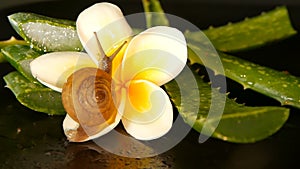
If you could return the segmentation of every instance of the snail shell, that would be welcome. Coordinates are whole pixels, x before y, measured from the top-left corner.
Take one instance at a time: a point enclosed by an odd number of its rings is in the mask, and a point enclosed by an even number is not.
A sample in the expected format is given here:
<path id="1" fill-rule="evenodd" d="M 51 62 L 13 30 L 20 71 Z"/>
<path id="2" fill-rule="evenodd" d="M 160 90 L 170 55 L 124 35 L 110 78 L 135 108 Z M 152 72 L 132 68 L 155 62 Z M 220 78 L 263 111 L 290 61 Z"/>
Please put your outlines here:
<path id="1" fill-rule="evenodd" d="M 112 93 L 111 86 L 112 80 L 111 75 L 104 71 L 100 69 L 94 68 L 84 68 L 79 70 L 74 73 L 68 78 L 67 83 L 64 84 L 62 92 L 62 99 L 64 107 L 68 114 L 71 119 L 80 124 L 80 126 L 75 130 L 68 130 L 66 134 L 70 141 L 78 141 L 83 140 L 98 133 L 106 128 L 110 125 L 115 122 L 117 111 L 114 101 L 114 94 Z"/>

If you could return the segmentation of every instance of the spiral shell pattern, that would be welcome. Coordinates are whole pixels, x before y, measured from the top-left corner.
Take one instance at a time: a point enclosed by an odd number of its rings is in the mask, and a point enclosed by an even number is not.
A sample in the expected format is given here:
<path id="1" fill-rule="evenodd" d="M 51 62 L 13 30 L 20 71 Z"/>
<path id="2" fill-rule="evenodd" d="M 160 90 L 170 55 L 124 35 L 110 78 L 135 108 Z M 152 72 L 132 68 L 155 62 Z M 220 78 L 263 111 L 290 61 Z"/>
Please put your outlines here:
<path id="1" fill-rule="evenodd" d="M 79 123 L 82 128 L 88 136 L 94 135 L 101 131 L 105 128 L 114 122 L 117 114 L 117 110 L 113 100 L 114 98 L 111 88 L 112 79 L 110 74 L 100 69 L 94 68 L 84 68 L 77 71 L 70 76 L 65 84 L 63 88 L 62 95 L 62 99 L 65 109 L 70 117 L 75 121 Z"/>

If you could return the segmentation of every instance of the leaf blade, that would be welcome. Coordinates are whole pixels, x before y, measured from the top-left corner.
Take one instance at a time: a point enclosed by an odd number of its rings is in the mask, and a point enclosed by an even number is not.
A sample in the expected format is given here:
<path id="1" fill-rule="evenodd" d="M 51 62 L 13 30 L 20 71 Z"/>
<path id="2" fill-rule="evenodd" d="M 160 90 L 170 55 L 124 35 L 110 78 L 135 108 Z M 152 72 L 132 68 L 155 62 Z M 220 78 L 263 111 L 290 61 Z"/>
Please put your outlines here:
<path id="1" fill-rule="evenodd" d="M 18 72 L 16 71 L 10 73 L 3 77 L 7 87 L 13 92 L 19 102 L 25 106 L 35 111 L 46 113 L 50 115 L 64 115 L 65 111 L 61 101 L 61 94 L 52 90 L 49 88 L 39 85 L 32 83 Z"/>
<path id="2" fill-rule="evenodd" d="M 201 44 L 190 43 L 188 44 L 191 49 L 189 52 L 189 58 L 192 64 L 197 63 L 206 66 L 214 71 L 219 69 L 219 65 L 216 65 L 212 62 L 206 62 L 205 64 L 199 59 L 198 55 L 206 54 L 206 58 L 212 57 L 210 58 L 220 57 L 225 74 L 225 76 L 241 84 L 246 89 L 250 89 L 265 95 L 274 99 L 278 101 L 283 105 L 287 105 L 295 107 L 300 109 L 300 78 L 268 67 L 262 66 L 240 58 L 220 52 L 219 51 L 219 56 L 210 51 L 205 48 L 200 48 Z M 215 73 L 218 74 L 218 72 Z"/>
<path id="3" fill-rule="evenodd" d="M 15 45 L 20 44 L 18 45 L 23 45 L 28 44 L 23 40 L 18 40 L 14 37 L 12 36 L 10 39 L 2 41 L 0 41 L 0 50 L 5 47 L 9 45 Z M 0 53 L 0 63 L 2 63 L 6 61 L 1 51 Z"/>
<path id="4" fill-rule="evenodd" d="M 214 28 L 210 28 L 203 31 L 203 32 L 212 43 L 217 50 L 224 52 L 235 52 L 247 50 L 260 47 L 270 43 L 285 39 L 294 35 L 298 33 L 293 27 L 290 20 L 288 11 L 285 6 L 277 7 L 277 8 L 257 16 L 238 22 Z M 187 31 L 185 34 L 188 39 L 198 42 L 203 43 L 207 39 L 203 39 L 202 32 L 191 32 Z"/>
<path id="5" fill-rule="evenodd" d="M 61 51 L 81 51 L 83 48 L 77 34 L 75 26 L 75 22 L 68 20 L 53 18 L 33 13 L 18 12 L 8 16 L 9 21 L 15 30 L 24 40 L 28 42 L 37 50 L 46 52 Z"/>
<path id="6" fill-rule="evenodd" d="M 164 11 L 162 8 L 159 0 L 142 0 L 142 2 L 145 14 L 146 20 L 146 24 L 148 29 L 149 28 L 153 26 L 168 26 L 169 24 L 169 22 L 165 14 L 164 15 Z"/>
<path id="7" fill-rule="evenodd" d="M 34 59 L 40 56 L 42 53 L 36 51 L 32 49 L 31 49 L 29 45 L 10 45 L 1 49 L 1 52 L 6 60 L 19 72 L 25 77 L 32 82 L 39 84 L 36 80 L 32 75 L 30 69 L 30 62 Z"/>
<path id="8" fill-rule="evenodd" d="M 182 104 L 180 91 L 175 81 L 186 82 L 182 85 L 188 86 L 189 80 L 181 74 L 174 80 L 164 85 L 166 90 L 185 122 L 191 126 L 197 131 L 203 134 L 210 131 L 214 130 L 212 137 L 231 142 L 238 143 L 251 143 L 259 141 L 266 138 L 275 133 L 284 125 L 289 116 L 289 109 L 282 107 L 269 106 L 257 107 L 250 107 L 236 103 L 234 100 L 227 98 L 223 114 L 217 128 L 215 130 L 214 125 L 218 117 L 214 118 L 210 118 L 207 122 L 208 113 L 212 104 L 211 100 L 214 94 L 226 95 L 227 94 L 222 94 L 215 88 L 211 88 L 211 86 L 205 82 L 197 75 L 194 76 L 198 85 L 198 89 L 192 88 L 189 93 L 201 93 L 200 103 L 192 102 L 199 96 L 193 95 L 189 95 L 190 99 L 189 104 Z M 195 112 L 189 112 L 190 107 L 196 106 L 196 103 L 200 105 L 196 121 L 194 121 Z M 204 130 L 203 127 L 206 122 L 208 124 Z M 223 105 L 220 103 L 217 102 L 213 103 Z"/>

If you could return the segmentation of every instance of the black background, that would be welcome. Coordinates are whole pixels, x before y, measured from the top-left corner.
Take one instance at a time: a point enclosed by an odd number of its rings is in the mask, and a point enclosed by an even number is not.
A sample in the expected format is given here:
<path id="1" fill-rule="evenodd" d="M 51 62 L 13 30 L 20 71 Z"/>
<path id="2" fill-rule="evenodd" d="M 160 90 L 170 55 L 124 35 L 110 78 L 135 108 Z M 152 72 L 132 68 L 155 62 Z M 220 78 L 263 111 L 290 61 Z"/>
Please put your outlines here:
<path id="1" fill-rule="evenodd" d="M 90 148 L 92 143 L 78 144 L 70 144 L 66 142 L 61 130 L 62 117 L 50 117 L 29 110 L 18 103 L 11 92 L 4 87 L 4 83 L 1 78 L 0 89 L 0 106 L 3 107 L 0 111 L 0 167 L 5 168 L 112 168 L 112 164 L 120 167 L 137 168 L 179 168 L 244 169 L 299 168 L 300 136 L 300 111 L 291 107 L 290 118 L 280 131 L 265 140 L 252 144 L 234 144 L 211 138 L 203 144 L 198 143 L 198 133 L 193 131 L 179 144 L 169 151 L 157 157 L 146 159 L 128 159 L 112 155 L 102 150 L 95 151 Z M 241 20 L 246 17 L 259 15 L 263 11 L 268 11 L 280 5 L 286 5 L 289 10 L 293 26 L 296 30 L 300 31 L 300 1 L 254 1 L 246 0 L 242 1 L 234 0 L 229 1 L 219 0 L 204 1 L 190 0 L 181 1 L 177 0 L 163 0 L 162 4 L 165 12 L 181 17 L 204 29 L 211 25 L 218 26 Z M 6 16 L 15 12 L 34 12 L 53 17 L 75 20 L 79 12 L 99 0 L 90 0 L 74 1 L 68 0 L 58 0 L 46 3 L 46 0 L 39 0 L 43 3 L 27 3 L 27 1 L 7 0 L 2 0 L 0 10 L 0 37 L 2 41 L 13 35 L 18 37 L 8 23 Z M 297 35 L 291 38 L 248 52 L 242 52 L 235 54 L 251 61 L 300 76 L 299 61 L 299 53 L 300 37 Z M 272 105 L 280 105 L 276 101 L 249 90 L 244 91 L 240 85 L 228 80 L 228 89 L 231 93 L 229 97 L 237 97 L 237 101 L 251 106 Z M 109 1 L 119 5 L 125 15 L 143 11 L 142 5 L 139 0 L 129 0 L 127 1 Z M 13 70 L 8 64 L 3 62 L 0 66 L 0 75 L 2 76 Z M 16 134 L 18 129 L 22 129 L 21 134 Z"/>

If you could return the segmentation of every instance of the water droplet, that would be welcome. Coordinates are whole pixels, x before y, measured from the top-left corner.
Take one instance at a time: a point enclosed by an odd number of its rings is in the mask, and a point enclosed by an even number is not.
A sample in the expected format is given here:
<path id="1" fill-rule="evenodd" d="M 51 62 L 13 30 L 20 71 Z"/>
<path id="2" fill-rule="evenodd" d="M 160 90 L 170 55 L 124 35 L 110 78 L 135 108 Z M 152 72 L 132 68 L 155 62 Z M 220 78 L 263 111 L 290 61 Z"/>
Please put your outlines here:
<path id="1" fill-rule="evenodd" d="M 211 25 L 211 27 L 210 25 L 208 29 L 212 29 L 215 28 Z"/>
<path id="2" fill-rule="evenodd" d="M 280 97 L 284 100 L 284 104 L 289 104 L 291 100 L 292 101 L 295 99 L 291 98 L 290 98 L 286 96 L 282 96 Z"/>
<path id="3" fill-rule="evenodd" d="M 223 139 L 223 140 L 227 141 L 225 140 L 228 140 L 228 137 L 224 136 Z"/>
<path id="4" fill-rule="evenodd" d="M 22 131 L 21 128 L 17 128 L 17 134 L 18 134 Z"/>
<path id="5" fill-rule="evenodd" d="M 253 85 L 255 83 L 251 82 L 247 82 L 248 85 Z"/>
<path id="6" fill-rule="evenodd" d="M 244 74 L 240 75 L 241 78 L 245 78 L 248 77 Z"/>
<path id="7" fill-rule="evenodd" d="M 232 60 L 230 59 L 223 58 L 222 61 L 227 62 L 232 62 Z"/>

